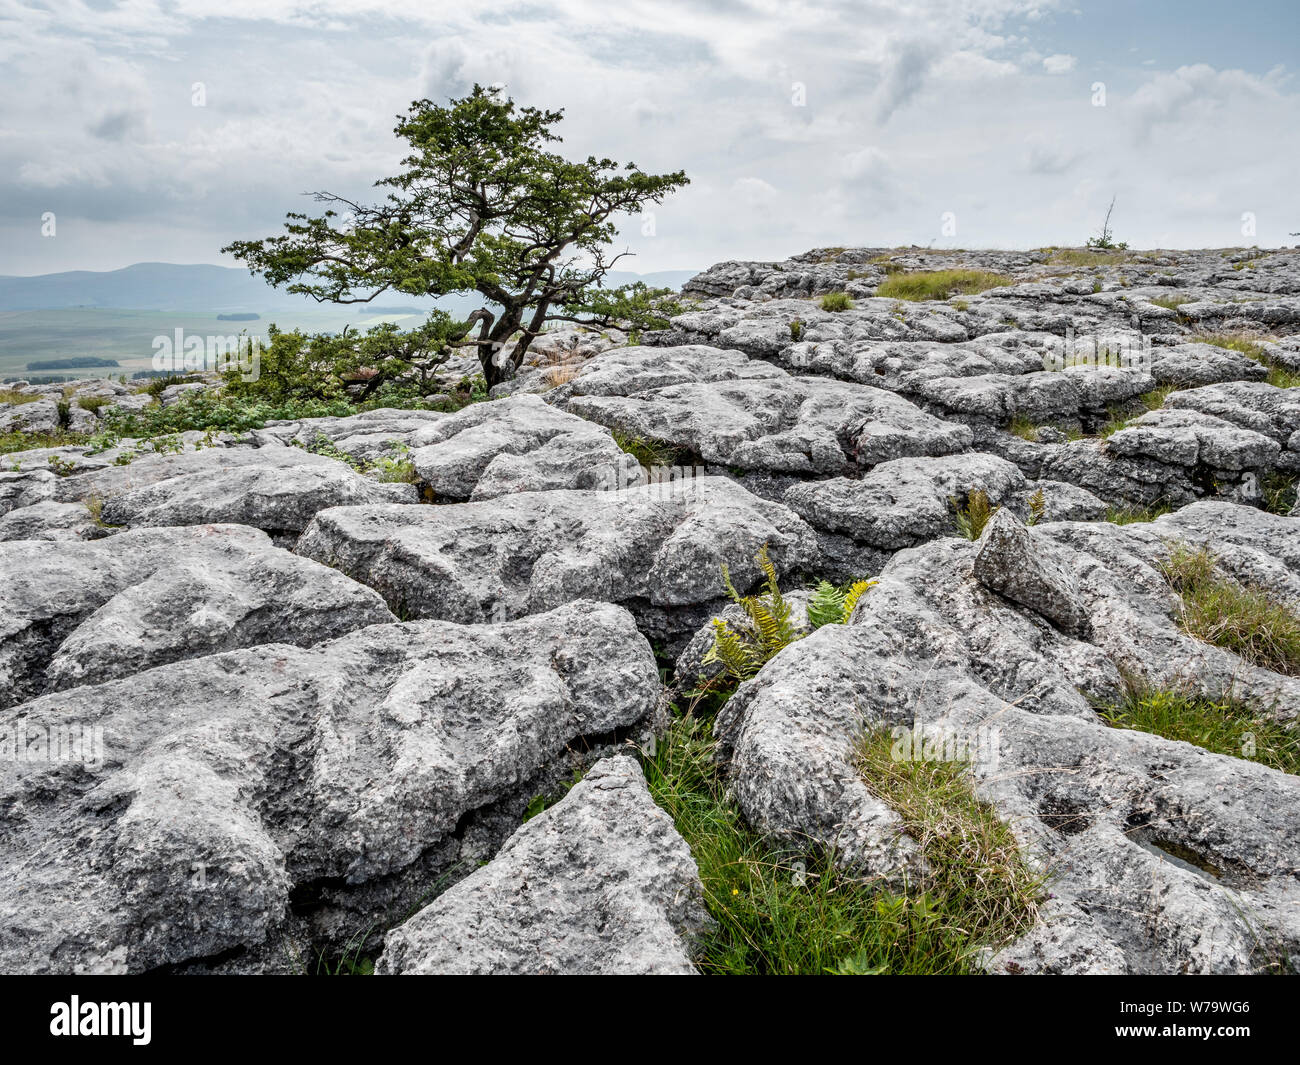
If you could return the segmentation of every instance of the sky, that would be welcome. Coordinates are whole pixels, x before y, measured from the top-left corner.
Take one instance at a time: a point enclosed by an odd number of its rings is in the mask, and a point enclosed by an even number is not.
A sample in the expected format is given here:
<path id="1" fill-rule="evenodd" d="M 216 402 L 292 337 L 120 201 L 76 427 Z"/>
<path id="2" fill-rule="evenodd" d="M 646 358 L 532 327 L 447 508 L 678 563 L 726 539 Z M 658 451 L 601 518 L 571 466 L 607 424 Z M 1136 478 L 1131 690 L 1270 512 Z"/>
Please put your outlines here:
<path id="1" fill-rule="evenodd" d="M 392 127 L 413 99 L 462 96 L 474 83 L 501 84 L 517 102 L 565 112 L 560 150 L 573 157 L 607 156 L 657 173 L 685 169 L 692 183 L 646 217 L 627 218 L 616 248 L 635 254 L 618 265 L 631 270 L 701 269 L 724 259 L 779 259 L 816 247 L 855 245 L 1020 248 L 1080 243 L 1097 232 L 1113 196 L 1113 235 L 1137 248 L 1300 244 L 1300 111 L 1300 2 L 1005 0 L 553 0 L 529 3 L 475 0 L 0 0 L 0 275 L 113 269 L 141 261 L 238 265 L 218 250 L 231 239 L 270 236 L 312 189 L 365 196 L 372 181 L 396 171 L 402 152 Z"/>

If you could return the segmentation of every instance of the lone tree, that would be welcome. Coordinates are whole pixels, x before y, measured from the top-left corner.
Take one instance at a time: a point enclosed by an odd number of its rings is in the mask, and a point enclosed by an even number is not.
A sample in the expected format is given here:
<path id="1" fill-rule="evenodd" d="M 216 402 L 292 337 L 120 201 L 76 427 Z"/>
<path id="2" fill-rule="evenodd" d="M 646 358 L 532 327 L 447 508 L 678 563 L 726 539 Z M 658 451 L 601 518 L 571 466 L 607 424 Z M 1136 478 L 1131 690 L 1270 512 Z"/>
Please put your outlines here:
<path id="1" fill-rule="evenodd" d="M 667 292 L 639 284 L 606 289 L 601 282 L 625 252 L 608 258 L 606 247 L 616 235 L 615 216 L 641 211 L 689 182 L 683 172 L 655 176 L 605 158 L 572 162 L 547 148 L 561 139 L 551 131 L 564 113 L 517 106 L 498 91 L 475 86 L 470 95 L 441 107 L 428 100 L 415 101 L 394 130 L 412 146 L 400 173 L 374 183 L 389 190 L 382 203 L 367 205 L 322 191 L 311 195 L 327 209 L 318 217 L 289 212 L 284 234 L 257 241 L 237 241 L 224 248 L 276 287 L 334 304 L 367 303 L 386 292 L 435 297 L 468 292 L 479 293 L 486 303 L 461 323 L 438 311 L 409 335 L 390 329 L 365 347 L 357 336 L 315 340 L 330 349 L 329 364 L 337 369 L 349 364 L 366 373 L 364 396 L 417 368 L 422 376 L 459 348 L 475 348 L 489 387 L 514 375 L 532 342 L 548 322 L 567 321 L 603 327 L 617 322 L 652 327 L 666 323 L 654 313 L 656 299 Z"/>

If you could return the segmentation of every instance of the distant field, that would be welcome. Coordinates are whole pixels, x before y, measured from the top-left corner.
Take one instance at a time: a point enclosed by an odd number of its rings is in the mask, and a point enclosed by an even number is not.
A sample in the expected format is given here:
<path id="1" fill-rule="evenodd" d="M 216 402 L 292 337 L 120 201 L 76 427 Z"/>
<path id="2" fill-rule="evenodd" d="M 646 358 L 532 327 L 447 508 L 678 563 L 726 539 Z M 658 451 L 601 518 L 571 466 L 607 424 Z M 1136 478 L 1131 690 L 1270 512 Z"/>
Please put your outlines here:
<path id="1" fill-rule="evenodd" d="M 216 313 L 170 312 L 78 308 L 54 310 L 0 311 L 0 378 L 52 373 L 81 377 L 129 374 L 152 368 L 155 337 L 172 337 L 178 327 L 188 336 L 234 336 L 245 330 L 250 336 L 265 336 L 268 325 L 274 322 L 281 330 L 336 331 L 345 325 L 364 326 L 383 321 L 397 321 L 409 326 L 419 320 L 421 315 L 378 315 L 359 309 L 263 312 L 260 320 L 251 322 L 219 321 Z M 87 355 L 118 360 L 121 366 L 115 369 L 82 368 L 53 371 L 26 371 L 28 361 Z"/>

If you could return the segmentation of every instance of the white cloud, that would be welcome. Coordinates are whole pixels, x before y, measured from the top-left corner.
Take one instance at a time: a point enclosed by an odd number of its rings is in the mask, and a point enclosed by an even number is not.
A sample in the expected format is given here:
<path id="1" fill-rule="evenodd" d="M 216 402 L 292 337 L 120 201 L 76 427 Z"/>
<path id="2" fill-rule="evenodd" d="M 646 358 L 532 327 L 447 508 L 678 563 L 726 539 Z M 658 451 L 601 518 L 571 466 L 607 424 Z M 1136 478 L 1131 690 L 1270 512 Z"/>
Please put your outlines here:
<path id="1" fill-rule="evenodd" d="M 1063 74 L 1074 70 L 1077 64 L 1077 57 L 1067 54 L 1058 54 L 1046 56 L 1042 61 L 1042 65 L 1049 74 Z"/>
<path id="2" fill-rule="evenodd" d="M 403 153 L 391 134 L 395 115 L 421 94 L 443 99 L 478 83 L 504 82 L 519 102 L 565 111 L 560 152 L 607 156 L 659 172 L 685 168 L 694 183 L 657 209 L 653 238 L 631 219 L 621 240 L 637 254 L 632 269 L 702 267 L 723 258 L 784 256 L 817 245 L 935 240 L 944 211 L 958 215 L 960 245 L 1030 246 L 1085 238 L 1116 194 L 1127 240 L 1184 232 L 1187 242 L 1235 241 L 1240 211 L 1254 210 L 1282 234 L 1297 228 L 1292 193 L 1300 145 L 1277 132 L 1296 128 L 1300 109 L 1285 70 L 1257 75 L 1204 65 L 1162 70 L 1084 51 L 1085 33 L 1069 39 L 1075 56 L 1053 51 L 1076 16 L 1052 0 L 872 0 L 868 13 L 860 0 L 630 0 L 613 7 L 603 0 L 482 0 L 472 5 L 431 4 L 423 0 L 129 0 L 102 11 L 75 0 L 47 0 L 40 8 L 0 0 L 6 33 L 0 39 L 0 273 L 120 266 L 134 259 L 220 261 L 216 249 L 233 238 L 269 235 L 310 188 L 371 196 L 370 181 L 394 171 Z M 1087 79 L 1057 76 L 1111 62 L 1107 108 L 1088 107 Z M 1216 143 L 1268 143 L 1271 149 L 1244 168 Z M 31 220 L 47 209 L 60 212 L 59 239 L 41 244 Z M 209 106 L 190 107 L 190 85 L 205 82 Z M 791 97 L 796 80 L 806 87 L 805 107 Z"/>

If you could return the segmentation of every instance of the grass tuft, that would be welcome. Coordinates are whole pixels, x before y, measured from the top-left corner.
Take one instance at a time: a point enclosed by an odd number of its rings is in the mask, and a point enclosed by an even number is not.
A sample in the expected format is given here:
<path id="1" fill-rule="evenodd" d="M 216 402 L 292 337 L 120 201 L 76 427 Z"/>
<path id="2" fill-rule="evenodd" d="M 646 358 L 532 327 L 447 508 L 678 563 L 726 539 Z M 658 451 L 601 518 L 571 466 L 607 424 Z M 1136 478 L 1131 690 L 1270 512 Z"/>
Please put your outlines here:
<path id="1" fill-rule="evenodd" d="M 1285 606 L 1272 600 L 1261 587 L 1238 582 L 1220 569 L 1215 556 L 1206 548 L 1193 549 L 1180 545 L 1174 548 L 1162 568 L 1167 581 L 1181 599 L 1179 622 L 1184 631 L 1204 641 L 1231 651 L 1252 664 L 1290 676 L 1300 675 L 1300 618 Z"/>
<path id="2" fill-rule="evenodd" d="M 819 303 L 822 310 L 830 312 L 840 312 L 853 309 L 853 301 L 846 292 L 833 292 L 823 295 Z"/>
<path id="3" fill-rule="evenodd" d="M 707 974 L 947 974 L 976 972 L 981 951 L 1016 936 L 1033 924 L 1036 883 L 1011 852 L 1013 841 L 988 810 L 973 801 L 968 783 L 948 778 L 949 769 L 941 769 L 929 784 L 916 768 L 899 783 L 894 772 L 877 774 L 875 786 L 899 800 L 909 834 L 915 833 L 933 867 L 925 882 L 898 893 L 881 889 L 878 883 L 837 868 L 830 854 L 777 849 L 749 827 L 727 795 L 725 780 L 716 765 L 710 722 L 688 711 L 677 713 L 663 740 L 643 762 L 652 797 L 671 817 L 690 846 L 703 883 L 706 906 L 717 924 L 697 942 L 696 965 Z M 860 763 L 865 774 L 875 772 L 877 741 L 863 742 Z"/>
<path id="4" fill-rule="evenodd" d="M 1185 741 L 1212 752 L 1251 760 L 1291 774 L 1300 774 L 1300 732 L 1270 719 L 1228 694 L 1215 700 L 1189 691 L 1162 689 L 1137 689 L 1127 695 L 1123 703 L 1097 709 L 1105 723 L 1117 728 L 1138 730 L 1173 740 Z"/>
<path id="5" fill-rule="evenodd" d="M 896 273 L 886 278 L 876 290 L 876 297 L 896 298 L 913 301 L 936 300 L 946 300 L 954 295 L 965 295 L 983 292 L 996 287 L 1007 286 L 1015 283 L 1013 279 L 1004 275 L 986 271 L 950 269 L 946 270 Z"/>

